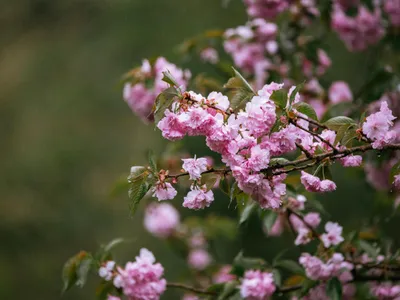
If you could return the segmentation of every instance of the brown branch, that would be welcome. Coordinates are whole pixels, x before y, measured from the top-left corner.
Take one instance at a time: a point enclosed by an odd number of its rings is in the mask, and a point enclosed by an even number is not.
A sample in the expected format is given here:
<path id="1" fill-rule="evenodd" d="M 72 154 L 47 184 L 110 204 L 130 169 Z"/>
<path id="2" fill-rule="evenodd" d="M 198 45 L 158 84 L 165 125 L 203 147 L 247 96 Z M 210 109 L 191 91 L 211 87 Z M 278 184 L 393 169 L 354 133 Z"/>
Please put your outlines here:
<path id="1" fill-rule="evenodd" d="M 298 148 L 305 154 L 307 158 L 312 159 L 312 157 L 313 157 L 311 153 L 306 150 L 301 144 L 297 143 L 296 144 L 297 148 Z"/>
<path id="2" fill-rule="evenodd" d="M 335 146 L 333 145 L 327 140 L 321 137 L 320 136 L 320 135 L 305 128 L 300 125 L 299 125 L 295 122 L 293 120 L 289 120 L 289 122 L 298 128 L 312 135 L 317 139 L 326 144 L 333 149 L 333 152 L 337 153 L 337 150 Z"/>
<path id="3" fill-rule="evenodd" d="M 327 126 L 319 122 L 309 118 L 307 118 L 297 114 L 296 116 L 297 118 L 305 120 L 314 125 L 323 129 L 330 129 Z"/>
<path id="4" fill-rule="evenodd" d="M 364 145 L 351 148 L 343 149 L 338 149 L 335 153 L 332 151 L 312 156 L 314 158 L 304 158 L 293 161 L 277 164 L 266 169 L 261 170 L 261 172 L 266 173 L 273 170 L 283 168 L 289 166 L 297 166 L 314 160 L 316 161 L 308 165 L 312 166 L 321 161 L 327 158 L 333 159 L 342 158 L 355 153 L 362 152 L 366 152 L 372 150 L 378 151 L 387 150 L 400 150 L 400 144 L 389 144 L 382 147 L 382 149 L 373 149 L 372 144 L 367 144 L 369 145 Z M 302 166 L 295 170 L 300 170 L 306 168 Z M 289 172 L 293 170 L 290 169 Z"/>
<path id="5" fill-rule="evenodd" d="M 309 224 L 304 220 L 304 217 L 295 211 L 289 208 L 287 208 L 287 209 L 289 216 L 292 214 L 299 218 L 308 229 L 309 230 L 311 231 L 314 237 L 320 239 L 320 234 Z M 290 220 L 289 221 L 290 223 Z"/>
<path id="6" fill-rule="evenodd" d="M 211 173 L 222 173 L 220 174 L 224 175 L 230 172 L 231 170 L 229 168 L 223 169 L 216 169 L 212 168 L 208 170 L 201 173 L 201 175 Z M 180 177 L 187 176 L 190 174 L 187 172 L 183 172 L 185 173 L 182 173 L 174 175 L 168 175 L 165 177 L 170 178 L 174 178 L 176 179 Z"/>
<path id="7" fill-rule="evenodd" d="M 170 288 L 176 288 L 181 289 L 197 294 L 205 295 L 209 295 L 213 296 L 218 295 L 214 292 L 196 288 L 179 283 L 167 283 L 167 287 Z"/>

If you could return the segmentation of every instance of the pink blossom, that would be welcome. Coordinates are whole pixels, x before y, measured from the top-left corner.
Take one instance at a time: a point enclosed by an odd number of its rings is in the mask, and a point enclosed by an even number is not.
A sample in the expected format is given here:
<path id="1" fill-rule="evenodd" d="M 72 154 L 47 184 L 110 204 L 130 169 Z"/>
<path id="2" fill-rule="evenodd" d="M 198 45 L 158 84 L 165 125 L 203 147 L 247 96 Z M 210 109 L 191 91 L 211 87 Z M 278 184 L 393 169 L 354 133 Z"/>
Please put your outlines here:
<path id="1" fill-rule="evenodd" d="M 188 111 L 179 115 L 180 120 L 185 127 L 187 131 L 188 135 L 193 136 L 203 135 L 207 135 L 211 133 L 214 125 L 216 121 L 214 117 L 206 110 L 200 107 L 193 107 L 193 106 L 188 109 Z"/>
<path id="2" fill-rule="evenodd" d="M 357 167 L 361 165 L 362 161 L 362 156 L 358 155 L 350 155 L 345 157 L 341 159 L 340 160 L 341 164 L 345 167 Z"/>
<path id="3" fill-rule="evenodd" d="M 378 149 L 395 139 L 396 135 L 389 131 L 390 127 L 393 125 L 393 121 L 395 118 L 390 110 L 386 101 L 381 103 L 380 111 L 372 114 L 368 116 L 363 124 L 362 130 L 365 135 L 374 141 L 373 145 L 372 143 L 373 148 Z"/>
<path id="4" fill-rule="evenodd" d="M 102 278 L 107 281 L 109 281 L 112 279 L 113 275 L 113 271 L 115 266 L 115 262 L 113 261 L 107 261 L 99 268 L 98 275 Z"/>
<path id="5" fill-rule="evenodd" d="M 200 52 L 200 56 L 203 61 L 206 62 L 213 64 L 214 64 L 218 63 L 219 59 L 219 57 L 218 53 L 215 48 L 209 47 L 207 47 Z"/>
<path id="6" fill-rule="evenodd" d="M 147 90 L 144 84 L 140 83 L 133 85 L 130 83 L 125 83 L 123 91 L 123 97 L 125 101 L 129 106 L 134 113 L 140 117 L 143 121 L 147 122 L 152 120 L 152 116 L 151 112 L 156 96 L 154 92 Z"/>
<path id="7" fill-rule="evenodd" d="M 207 251 L 203 249 L 194 249 L 189 253 L 188 258 L 188 263 L 191 268 L 198 270 L 203 270 L 209 266 L 212 260 L 211 257 Z"/>
<path id="8" fill-rule="evenodd" d="M 331 144 L 333 146 L 336 138 L 336 132 L 332 130 L 323 130 L 320 136 L 323 140 L 328 142 L 330 143 L 330 145 L 321 141 L 315 145 L 319 145 L 324 149 L 328 151 L 332 150 Z"/>
<path id="9" fill-rule="evenodd" d="M 295 240 L 295 245 L 304 245 L 310 242 L 312 237 L 310 230 L 304 227 L 301 227 L 297 229 L 298 235 Z"/>
<path id="10" fill-rule="evenodd" d="M 210 205 L 214 200 L 214 196 L 212 190 L 206 191 L 206 187 L 204 186 L 200 188 L 192 185 L 191 189 L 187 195 L 184 199 L 183 206 L 188 208 L 191 209 L 196 209 L 194 210 L 202 209 L 206 207 L 209 207 Z"/>
<path id="11" fill-rule="evenodd" d="M 246 104 L 245 111 L 238 114 L 238 118 L 243 125 L 250 133 L 256 137 L 259 137 L 269 132 L 276 120 L 275 105 L 269 98 L 262 96 L 254 96 L 251 101 Z"/>
<path id="12" fill-rule="evenodd" d="M 352 92 L 349 87 L 347 83 L 343 81 L 335 81 L 337 82 L 333 82 L 329 89 L 329 99 L 332 104 L 337 104 L 343 102 L 351 102 L 353 98 Z"/>
<path id="13" fill-rule="evenodd" d="M 322 283 L 318 285 L 317 286 L 310 289 L 307 295 L 301 298 L 303 300 L 331 300 L 331 297 L 327 295 L 326 291 L 327 289 L 326 284 Z M 344 300 L 353 300 L 356 293 L 356 289 L 354 285 L 355 284 L 343 284 L 342 287 L 342 295 L 341 299 Z"/>
<path id="14" fill-rule="evenodd" d="M 199 300 L 201 299 L 197 296 L 193 294 L 185 294 L 182 299 L 183 300 Z"/>
<path id="15" fill-rule="evenodd" d="M 185 171 L 189 173 L 189 176 L 191 180 L 196 180 L 201 178 L 201 173 L 205 172 L 206 171 L 208 166 L 208 162 L 206 158 L 198 158 L 194 157 L 196 158 L 182 159 L 183 163 L 182 167 Z"/>
<path id="16" fill-rule="evenodd" d="M 314 192 L 328 192 L 333 191 L 336 189 L 336 185 L 333 181 L 329 180 L 322 180 L 322 181 L 317 177 L 303 171 L 301 171 L 301 182 L 304 186 L 307 191 Z"/>
<path id="17" fill-rule="evenodd" d="M 396 189 L 399 190 L 400 190 L 400 174 L 396 175 L 395 174 L 393 184 Z"/>
<path id="18" fill-rule="evenodd" d="M 244 1 L 247 8 L 247 13 L 252 17 L 256 17 L 269 19 L 273 19 L 279 14 L 285 10 L 289 7 L 289 0 L 246 0 Z"/>
<path id="19" fill-rule="evenodd" d="M 376 44 L 381 39 L 384 34 L 384 29 L 382 25 L 380 11 L 376 7 L 374 12 L 370 12 L 366 7 L 362 6 L 358 7 L 358 14 L 354 17 L 347 16 L 339 5 L 335 5 L 332 14 L 332 26 L 333 30 L 337 31 L 340 37 L 350 51 L 361 51 L 366 49 L 370 45 Z"/>
<path id="20" fill-rule="evenodd" d="M 155 204 L 157 203 L 151 203 L 146 209 L 144 219 L 144 225 L 147 231 L 156 236 L 161 238 L 165 238 L 171 235 L 175 231 L 179 224 L 179 214 L 177 210 L 171 205 L 167 203 Z"/>
<path id="21" fill-rule="evenodd" d="M 139 116 L 144 122 L 153 121 L 152 107 L 157 96 L 159 94 L 168 87 L 168 84 L 162 80 L 164 71 L 169 71 L 181 87 L 182 89 L 186 89 L 187 83 L 191 76 L 190 72 L 187 70 L 181 70 L 176 65 L 169 63 L 164 57 L 159 57 L 152 67 L 148 60 L 144 60 L 141 67 L 134 70 L 133 75 L 133 83 L 127 82 L 124 87 L 123 92 L 123 97 L 133 112 Z"/>
<path id="22" fill-rule="evenodd" d="M 154 186 L 152 190 L 153 192 L 153 197 L 155 197 L 160 201 L 166 200 L 170 200 L 174 198 L 177 194 L 177 192 L 175 188 L 169 183 L 168 182 L 160 183 L 162 182 L 157 182 L 155 186 Z"/>
<path id="23" fill-rule="evenodd" d="M 290 197 L 289 198 L 289 204 L 292 209 L 300 210 L 304 210 L 304 205 L 307 200 L 305 196 L 303 195 L 297 195 L 296 198 Z"/>
<path id="24" fill-rule="evenodd" d="M 264 229 L 267 235 L 270 236 L 279 236 L 283 233 L 284 227 L 284 221 L 285 221 L 283 217 L 279 216 L 278 217 L 272 227 L 269 231 L 266 231 L 266 229 Z"/>
<path id="25" fill-rule="evenodd" d="M 140 255 L 136 257 L 136 261 L 127 263 L 124 268 L 118 267 L 118 273 L 115 277 L 113 282 L 116 288 L 122 288 L 123 294 L 131 299 L 140 300 L 158 300 L 166 288 L 166 280 L 162 278 L 164 270 L 161 264 L 155 262 L 155 256 L 148 250 L 144 248 L 140 250 Z"/>
<path id="26" fill-rule="evenodd" d="M 326 233 L 325 233 L 321 235 L 321 239 L 325 247 L 328 248 L 331 246 L 337 245 L 344 241 L 344 239 L 342 236 L 342 227 L 336 223 L 331 222 L 327 222 L 325 226 Z"/>
<path id="27" fill-rule="evenodd" d="M 389 16 L 390 21 L 394 27 L 399 27 L 400 25 L 400 1 L 398 0 L 385 0 L 387 1 L 383 1 L 384 5 L 384 10 Z"/>
<path id="28" fill-rule="evenodd" d="M 162 132 L 163 137 L 169 140 L 173 141 L 181 139 L 186 135 L 187 129 L 185 123 L 189 118 L 184 119 L 176 114 L 167 109 L 164 114 L 165 116 L 164 118 L 160 120 L 157 126 Z"/>
<path id="29" fill-rule="evenodd" d="M 212 92 L 208 95 L 207 100 L 208 102 L 217 108 L 223 111 L 225 111 L 229 108 L 230 104 L 228 97 L 219 92 Z"/>
<path id="30" fill-rule="evenodd" d="M 213 282 L 216 283 L 222 283 L 229 282 L 235 280 L 236 280 L 236 276 L 230 273 L 232 269 L 232 266 L 228 265 L 223 265 L 216 274 L 214 274 L 213 278 Z"/>
<path id="31" fill-rule="evenodd" d="M 156 75 L 155 78 L 154 85 L 155 93 L 157 94 L 161 93 L 164 89 L 168 88 L 168 84 L 162 80 L 163 76 L 163 72 L 168 71 L 176 81 L 182 90 L 186 90 L 187 84 L 191 76 L 190 70 L 184 70 L 180 69 L 175 65 L 169 62 L 163 57 L 159 57 L 156 61 L 154 65 L 154 71 Z"/>
<path id="32" fill-rule="evenodd" d="M 107 300 L 121 300 L 121 298 L 116 296 L 110 295 L 108 295 L 107 298 Z"/>
<path id="33" fill-rule="evenodd" d="M 274 281 L 273 274 L 268 272 L 262 272 L 259 270 L 249 270 L 245 272 L 244 277 L 240 286 L 240 292 L 241 296 L 245 299 L 258 300 L 263 300 L 269 297 L 275 292 L 276 288 Z"/>
<path id="34" fill-rule="evenodd" d="M 304 216 L 304 221 L 310 226 L 314 228 L 318 227 L 319 223 L 320 225 L 321 219 L 320 214 L 315 212 L 310 212 Z"/>
<path id="35" fill-rule="evenodd" d="M 400 285 L 394 285 L 393 283 L 389 283 L 385 282 L 387 283 L 372 283 L 371 286 L 371 294 L 378 299 L 384 299 L 390 300 L 388 299 L 398 300 L 400 296 Z"/>
<path id="36" fill-rule="evenodd" d="M 370 162 L 366 162 L 364 166 L 365 172 L 366 172 L 367 180 L 375 189 L 385 191 L 390 189 L 392 184 L 389 180 L 389 176 L 392 168 L 398 160 L 398 157 L 395 157 L 389 160 L 384 161 L 378 165 L 373 164 Z"/>
<path id="37" fill-rule="evenodd" d="M 347 282 L 352 280 L 352 276 L 350 272 L 354 267 L 353 264 L 349 263 L 345 261 L 343 255 L 339 253 L 334 253 L 330 259 L 324 262 L 319 258 L 311 255 L 307 253 L 303 253 L 299 259 L 299 262 L 305 269 L 307 277 L 313 280 L 327 280 L 333 277 L 338 277 L 341 282 Z"/>
<path id="38" fill-rule="evenodd" d="M 248 163 L 249 167 L 254 171 L 259 171 L 268 167 L 269 162 L 270 158 L 269 151 L 266 149 L 261 149 L 260 145 L 258 145 L 251 148 L 251 154 Z"/>
<path id="39" fill-rule="evenodd" d="M 323 75 L 326 71 L 331 65 L 331 60 L 327 54 L 323 49 L 319 49 L 317 50 L 318 60 L 318 65 L 316 71 L 317 75 L 319 76 Z"/>

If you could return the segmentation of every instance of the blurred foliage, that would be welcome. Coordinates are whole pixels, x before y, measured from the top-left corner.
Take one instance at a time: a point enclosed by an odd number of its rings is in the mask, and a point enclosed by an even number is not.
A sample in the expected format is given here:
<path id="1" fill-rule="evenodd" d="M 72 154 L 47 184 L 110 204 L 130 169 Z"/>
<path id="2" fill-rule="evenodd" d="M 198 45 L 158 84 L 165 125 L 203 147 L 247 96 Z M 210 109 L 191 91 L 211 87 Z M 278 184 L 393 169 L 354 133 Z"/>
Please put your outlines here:
<path id="1" fill-rule="evenodd" d="M 82 249 L 95 250 L 101 244 L 120 236 L 133 241 L 118 248 L 119 262 L 133 258 L 141 247 L 148 247 L 164 265 L 167 278 L 179 280 L 185 273 L 185 262 L 163 243 L 143 232 L 141 207 L 133 220 L 129 215 L 127 191 L 116 198 L 110 196 L 115 182 L 128 175 L 130 165 L 146 164 L 146 149 L 162 149 L 166 144 L 152 126 L 143 125 L 130 111 L 121 98 L 121 88 L 119 80 L 124 72 L 143 58 L 164 55 L 177 64 L 183 62 L 174 50 L 179 43 L 208 29 L 237 26 L 245 21 L 245 13 L 241 1 L 231 1 L 226 9 L 221 1 L 211 0 L 191 1 L 95 0 L 3 0 L 0 9 L 0 121 L 1 147 L 0 166 L 2 177 L 0 184 L 0 299 L 56 299 L 60 297 L 62 286 L 60 272 L 65 260 Z M 362 217 L 373 217 L 374 213 L 392 207 L 386 195 L 376 195 L 364 180 L 363 170 L 345 170 L 333 174 L 340 188 L 334 193 L 319 197 L 333 217 L 350 230 L 362 226 Z M 287 255 L 298 252 L 289 239 L 265 239 L 259 220 L 255 216 L 239 228 L 242 237 L 227 248 L 216 242 L 213 246 L 214 256 L 223 263 L 231 262 L 243 245 L 245 255 L 273 258 L 279 249 L 288 248 Z M 340 78 L 358 88 L 364 82 L 370 60 L 377 59 L 373 53 L 348 55 L 342 44 L 333 37 L 328 37 L 329 54 L 335 63 L 326 76 L 327 81 Z M 236 216 L 237 210 L 220 191 L 211 211 L 218 214 Z M 92 288 L 76 289 L 64 295 L 63 299 L 93 299 L 94 284 Z M 186 143 L 188 151 L 199 156 L 207 153 L 199 138 L 192 138 L 190 143 Z M 386 224 L 387 233 L 396 236 L 397 217 Z M 196 73 L 203 72 L 206 68 L 195 62 L 188 66 Z M 204 216 L 206 211 L 195 212 L 184 210 L 185 215 Z M 168 291 L 163 299 L 176 299 L 178 295 Z M 374 201 L 377 196 L 385 201 Z"/>

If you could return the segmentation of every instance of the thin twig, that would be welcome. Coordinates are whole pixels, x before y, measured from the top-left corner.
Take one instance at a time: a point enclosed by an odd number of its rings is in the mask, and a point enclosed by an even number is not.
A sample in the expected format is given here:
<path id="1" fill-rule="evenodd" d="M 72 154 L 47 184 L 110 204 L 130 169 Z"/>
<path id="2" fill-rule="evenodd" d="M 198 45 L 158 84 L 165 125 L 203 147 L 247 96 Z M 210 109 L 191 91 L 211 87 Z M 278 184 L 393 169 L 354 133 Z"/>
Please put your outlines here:
<path id="1" fill-rule="evenodd" d="M 304 217 L 295 211 L 289 208 L 287 208 L 289 215 L 292 214 L 299 218 L 308 229 L 312 232 L 313 236 L 319 239 L 320 239 L 320 234 L 308 223 L 304 220 Z"/>
<path id="2" fill-rule="evenodd" d="M 213 296 L 218 295 L 214 292 L 205 290 L 196 288 L 179 283 L 167 283 L 167 287 L 172 288 L 176 288 L 181 289 L 192 292 L 192 293 L 206 295 L 211 295 Z"/>
<path id="3" fill-rule="evenodd" d="M 305 128 L 295 122 L 291 120 L 289 122 L 300 129 L 312 135 L 317 139 L 326 144 L 330 147 L 332 148 L 333 152 L 337 152 L 337 150 L 335 146 L 333 145 L 327 140 L 321 137 L 320 136 L 320 135 Z"/>
<path id="4" fill-rule="evenodd" d="M 312 159 L 312 157 L 313 157 L 311 153 L 304 148 L 301 144 L 297 143 L 296 142 L 296 146 L 305 154 L 307 158 Z"/>
<path id="5" fill-rule="evenodd" d="M 319 122 L 309 118 L 306 118 L 302 116 L 297 114 L 296 116 L 297 118 L 305 120 L 314 125 L 323 129 L 330 129 L 327 126 Z"/>

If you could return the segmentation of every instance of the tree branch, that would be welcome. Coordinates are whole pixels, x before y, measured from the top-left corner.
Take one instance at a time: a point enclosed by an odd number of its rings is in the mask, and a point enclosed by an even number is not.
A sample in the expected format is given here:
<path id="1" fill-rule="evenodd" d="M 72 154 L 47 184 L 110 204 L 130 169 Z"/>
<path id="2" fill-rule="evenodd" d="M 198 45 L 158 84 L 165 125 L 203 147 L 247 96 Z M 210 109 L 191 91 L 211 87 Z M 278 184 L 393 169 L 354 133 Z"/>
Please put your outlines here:
<path id="1" fill-rule="evenodd" d="M 207 295 L 211 295 L 213 296 L 218 295 L 214 292 L 208 291 L 196 288 L 179 283 L 167 283 L 167 287 L 170 288 L 175 288 L 182 289 L 196 294 Z"/>

